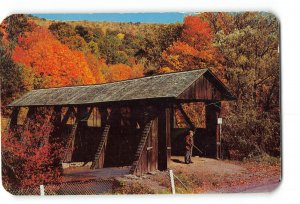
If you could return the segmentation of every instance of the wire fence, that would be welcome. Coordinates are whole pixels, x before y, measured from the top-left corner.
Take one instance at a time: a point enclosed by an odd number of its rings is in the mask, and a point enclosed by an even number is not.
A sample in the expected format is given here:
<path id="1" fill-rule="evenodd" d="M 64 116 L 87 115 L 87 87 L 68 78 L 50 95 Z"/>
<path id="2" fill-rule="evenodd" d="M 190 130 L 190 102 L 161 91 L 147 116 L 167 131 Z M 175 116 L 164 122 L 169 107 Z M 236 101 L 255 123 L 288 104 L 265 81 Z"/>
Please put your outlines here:
<path id="1" fill-rule="evenodd" d="M 36 186 L 28 188 L 11 188 L 7 190 L 14 195 L 93 195 L 110 194 L 114 194 L 115 189 L 118 185 L 114 179 L 100 179 L 98 180 L 75 181 L 57 184 L 51 184 Z M 162 173 L 169 180 L 169 184 L 165 186 L 167 191 L 168 191 L 172 194 L 176 194 L 176 190 L 183 189 L 188 190 L 187 182 L 178 177 L 171 169 Z"/>
<path id="2" fill-rule="evenodd" d="M 14 195 L 91 195 L 108 194 L 112 194 L 113 192 L 113 187 L 114 183 L 113 180 L 99 180 L 95 181 L 87 181 L 73 182 L 57 184 L 51 184 L 32 187 L 28 188 L 16 189 L 8 189 L 8 191 Z"/>
<path id="3" fill-rule="evenodd" d="M 172 194 L 176 194 L 176 188 L 175 184 L 178 183 L 186 190 L 188 190 L 188 188 L 187 184 L 186 184 L 178 177 L 177 177 L 174 173 L 170 168 L 169 173 L 170 183 L 170 187 L 171 189 L 170 190 Z M 179 182 L 174 182 L 177 181 Z"/>

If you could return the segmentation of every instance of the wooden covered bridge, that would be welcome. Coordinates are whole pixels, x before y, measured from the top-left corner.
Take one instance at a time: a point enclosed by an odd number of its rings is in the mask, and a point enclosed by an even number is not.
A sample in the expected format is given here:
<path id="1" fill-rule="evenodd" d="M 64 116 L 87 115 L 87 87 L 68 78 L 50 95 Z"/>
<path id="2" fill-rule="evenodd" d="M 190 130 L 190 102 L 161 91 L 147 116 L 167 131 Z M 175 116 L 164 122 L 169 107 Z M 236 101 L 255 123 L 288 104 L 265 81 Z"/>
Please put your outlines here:
<path id="1" fill-rule="evenodd" d="M 18 124 L 19 111 L 26 106 L 28 110 L 27 117 L 28 121 L 38 113 L 39 108 L 47 108 L 52 109 L 53 122 L 55 130 L 50 137 L 61 137 L 65 139 L 65 152 L 64 163 L 77 162 L 92 162 L 91 169 L 99 168 L 129 166 L 130 173 L 138 175 L 158 169 L 163 170 L 167 169 L 170 161 L 172 146 L 172 136 L 176 131 L 174 127 L 174 109 L 179 110 L 191 128 L 195 128 L 192 122 L 182 108 L 182 103 L 201 102 L 206 104 L 206 129 L 201 131 L 201 138 L 206 138 L 209 153 L 205 156 L 220 157 L 220 138 L 218 129 L 217 120 L 220 115 L 220 101 L 235 99 L 220 80 L 215 77 L 209 69 L 199 69 L 190 71 L 171 73 L 104 84 L 55 88 L 32 90 L 9 105 L 13 108 L 9 128 L 15 128 Z M 94 118 L 92 125 L 88 122 L 90 118 Z"/>

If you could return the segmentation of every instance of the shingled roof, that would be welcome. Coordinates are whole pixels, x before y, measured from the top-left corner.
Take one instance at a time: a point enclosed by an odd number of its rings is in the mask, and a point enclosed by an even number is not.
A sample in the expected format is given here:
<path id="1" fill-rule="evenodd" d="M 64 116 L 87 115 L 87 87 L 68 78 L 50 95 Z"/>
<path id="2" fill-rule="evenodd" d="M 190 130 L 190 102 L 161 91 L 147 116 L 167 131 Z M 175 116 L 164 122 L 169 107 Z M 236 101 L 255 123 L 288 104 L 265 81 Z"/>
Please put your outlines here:
<path id="1" fill-rule="evenodd" d="M 175 99 L 189 87 L 193 82 L 206 73 L 213 75 L 208 69 L 199 69 L 190 71 L 170 73 L 140 78 L 108 83 L 93 85 L 77 86 L 53 88 L 32 90 L 10 104 L 9 106 L 42 106 L 65 105 L 97 104 L 103 103 L 114 102 L 138 100 L 148 100 L 160 98 L 171 98 Z M 232 96 L 225 86 L 217 79 L 214 79 L 225 94 L 225 98 L 229 100 L 233 98 Z"/>

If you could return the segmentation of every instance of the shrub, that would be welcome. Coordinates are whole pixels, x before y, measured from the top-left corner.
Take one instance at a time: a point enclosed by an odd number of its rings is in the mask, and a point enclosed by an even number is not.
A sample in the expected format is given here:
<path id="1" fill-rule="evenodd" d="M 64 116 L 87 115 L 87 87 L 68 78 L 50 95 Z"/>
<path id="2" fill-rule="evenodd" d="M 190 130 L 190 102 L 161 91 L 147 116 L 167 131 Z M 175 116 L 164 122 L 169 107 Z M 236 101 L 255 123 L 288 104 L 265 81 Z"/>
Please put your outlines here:
<path id="1" fill-rule="evenodd" d="M 23 128 L 19 127 L 14 130 L 4 131 L 2 133 L 2 172 L 3 184 L 6 189 L 10 191 L 14 191 L 18 189 L 26 189 L 30 187 L 35 187 L 43 184 L 58 183 L 61 181 L 61 169 L 59 163 L 63 149 L 61 144 L 57 141 L 53 139 L 50 143 L 49 138 L 54 127 L 47 121 L 50 118 L 46 116 L 36 115 L 33 120 L 28 120 Z"/>
<path id="2" fill-rule="evenodd" d="M 230 157 L 233 159 L 238 159 L 251 158 L 259 156 L 266 154 L 273 156 L 280 156 L 280 123 L 277 118 L 273 115 L 269 113 L 259 113 L 255 110 L 243 109 L 234 111 L 226 116 L 226 122 L 223 126 L 223 139 L 226 146 L 227 146 L 231 153 Z"/>

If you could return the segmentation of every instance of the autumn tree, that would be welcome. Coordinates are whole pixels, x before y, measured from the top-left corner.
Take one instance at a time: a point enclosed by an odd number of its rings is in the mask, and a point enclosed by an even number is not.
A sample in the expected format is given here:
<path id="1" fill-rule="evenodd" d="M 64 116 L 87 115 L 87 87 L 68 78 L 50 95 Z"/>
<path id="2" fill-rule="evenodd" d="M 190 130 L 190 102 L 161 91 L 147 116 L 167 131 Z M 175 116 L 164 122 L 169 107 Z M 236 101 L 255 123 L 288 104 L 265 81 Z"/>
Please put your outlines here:
<path id="1" fill-rule="evenodd" d="M 81 25 L 77 25 L 75 28 L 76 33 L 79 35 L 88 43 L 93 39 L 93 32 L 88 28 Z"/>
<path id="2" fill-rule="evenodd" d="M 128 64 L 128 56 L 125 51 L 121 48 L 122 46 L 122 39 L 118 38 L 117 33 L 115 32 L 108 32 L 104 38 L 103 40 L 99 41 L 99 52 L 101 57 L 105 59 L 107 64 L 120 64 L 120 63 L 124 64 Z"/>
<path id="3" fill-rule="evenodd" d="M 34 88 L 49 87 L 83 84 L 91 84 L 96 82 L 90 70 L 84 56 L 81 52 L 70 50 L 67 46 L 62 44 L 47 30 L 41 28 L 37 28 L 33 32 L 29 32 L 23 37 L 19 37 L 18 44 L 15 49 L 12 56 L 15 62 L 22 63 L 28 69 L 34 70 L 35 78 Z"/>
<path id="4" fill-rule="evenodd" d="M 48 28 L 55 37 L 62 43 L 67 45 L 70 49 L 75 50 L 81 51 L 87 53 L 89 50 L 89 46 L 81 36 L 77 34 L 75 30 L 70 24 L 63 22 L 54 22 Z"/>
<path id="5" fill-rule="evenodd" d="M 58 39 L 63 42 L 64 40 L 65 39 L 70 37 L 76 35 L 75 29 L 69 24 L 64 22 L 53 22 L 48 28 L 54 36 Z"/>
<path id="6" fill-rule="evenodd" d="M 234 28 L 231 32 L 226 34 L 225 31 L 219 31 L 216 35 L 216 44 L 223 54 L 225 59 L 224 64 L 226 72 L 226 77 L 229 83 L 230 88 L 237 99 L 236 103 L 232 104 L 231 113 L 228 117 L 228 122 L 224 132 L 229 144 L 237 146 L 231 147 L 241 150 L 244 156 L 263 154 L 267 153 L 275 156 L 279 154 L 280 150 L 280 112 L 279 108 L 280 78 L 279 72 L 280 68 L 279 55 L 279 27 L 277 19 L 272 15 L 264 13 L 240 13 L 232 16 Z"/>
<path id="7" fill-rule="evenodd" d="M 163 64 L 162 52 L 170 46 L 174 42 L 180 37 L 182 29 L 182 24 L 170 24 L 168 25 L 151 25 L 147 31 L 146 36 L 141 36 L 137 38 L 139 46 L 135 56 L 138 60 L 145 68 L 145 72 L 156 72 Z"/>
<path id="8" fill-rule="evenodd" d="M 213 37 L 212 32 L 210 26 L 208 22 L 196 16 L 187 16 L 184 21 L 182 33 L 180 39 L 176 41 L 168 48 L 161 54 L 165 62 L 165 66 L 169 67 L 174 70 L 178 71 L 199 68 L 207 68 L 218 63 L 221 59 L 221 58 L 213 44 Z"/>
<path id="9" fill-rule="evenodd" d="M 24 127 L 20 127 L 7 131 L 2 131 L 1 143 L 2 147 L 2 174 L 3 184 L 6 189 L 14 194 L 22 193 L 26 194 L 26 189 L 32 189 L 40 185 L 45 184 L 57 183 L 61 182 L 62 169 L 57 161 L 61 161 L 63 147 L 60 141 L 52 139 L 50 141 L 50 136 L 53 130 L 53 126 L 49 122 L 51 118 L 45 111 L 41 111 L 39 115 L 37 115 L 26 121 Z"/>
<path id="10" fill-rule="evenodd" d="M 116 65 L 112 65 L 107 68 L 107 71 L 105 75 L 107 80 L 108 81 L 112 82 L 113 81 L 118 81 L 123 80 L 140 77 L 143 76 L 143 68 L 142 66 L 137 64 L 132 67 L 129 66 L 124 64 L 114 64 Z"/>
<path id="11" fill-rule="evenodd" d="M 101 71 L 101 67 L 104 66 L 105 66 L 105 62 L 102 60 L 98 58 L 93 54 L 92 53 L 88 53 L 85 55 L 85 59 L 95 79 L 96 83 L 104 83 L 106 81 L 102 72 Z"/>
<path id="12" fill-rule="evenodd" d="M 234 20 L 234 16 L 232 13 L 222 12 L 204 12 L 197 15 L 204 20 L 208 22 L 209 22 L 211 28 L 213 33 L 215 34 L 219 32 L 220 31 L 222 31 L 227 34 L 227 33 L 231 32 L 234 28 L 235 21 Z"/>
<path id="13" fill-rule="evenodd" d="M 11 55 L 6 50 L 4 45 L 0 42 L 0 68 L 1 90 L 1 106 L 2 114 L 6 114 L 7 112 L 5 109 L 6 105 L 7 105 L 19 96 L 24 90 L 25 89 L 22 77 L 22 68 L 18 65 L 11 59 Z"/>
<path id="14" fill-rule="evenodd" d="M 144 69 L 143 65 L 139 64 L 133 64 L 132 67 L 132 73 L 131 78 L 136 78 L 144 76 Z"/>
<path id="15" fill-rule="evenodd" d="M 27 16 L 23 14 L 13 14 L 5 19 L 2 23 L 2 24 L 6 24 L 6 33 L 7 31 L 9 41 L 14 45 L 17 41 L 19 37 L 23 35 L 25 32 L 29 32 L 35 27 L 34 23 L 32 23 L 29 21 Z"/>

